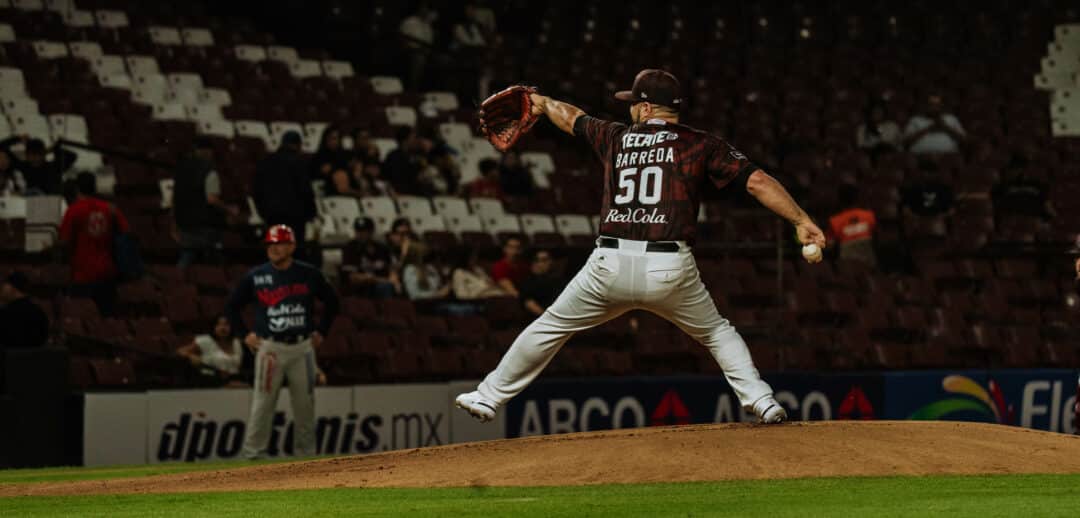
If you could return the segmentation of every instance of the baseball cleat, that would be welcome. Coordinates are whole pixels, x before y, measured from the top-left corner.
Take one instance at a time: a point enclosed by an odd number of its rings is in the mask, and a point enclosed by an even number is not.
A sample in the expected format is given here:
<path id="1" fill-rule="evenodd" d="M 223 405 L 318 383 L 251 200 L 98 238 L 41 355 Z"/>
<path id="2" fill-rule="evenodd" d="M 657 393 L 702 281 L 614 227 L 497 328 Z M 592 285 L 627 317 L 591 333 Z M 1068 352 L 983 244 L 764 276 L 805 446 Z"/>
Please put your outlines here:
<path id="1" fill-rule="evenodd" d="M 788 418 L 785 410 L 771 395 L 760 398 L 753 406 L 755 413 L 758 416 L 760 424 L 776 424 L 783 423 Z"/>
<path id="2" fill-rule="evenodd" d="M 466 393 L 458 395 L 455 400 L 456 406 L 466 411 L 475 418 L 481 422 L 488 422 L 494 419 L 498 404 L 481 396 L 477 390 L 472 392 Z"/>

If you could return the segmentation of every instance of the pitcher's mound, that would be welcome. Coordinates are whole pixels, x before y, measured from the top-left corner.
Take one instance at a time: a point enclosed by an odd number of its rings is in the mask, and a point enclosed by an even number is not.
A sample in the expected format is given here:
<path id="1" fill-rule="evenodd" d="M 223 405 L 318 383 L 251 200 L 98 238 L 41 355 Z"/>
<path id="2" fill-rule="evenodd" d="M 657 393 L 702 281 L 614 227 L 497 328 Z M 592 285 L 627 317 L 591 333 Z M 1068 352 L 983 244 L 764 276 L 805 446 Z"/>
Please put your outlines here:
<path id="1" fill-rule="evenodd" d="M 0 495 L 224 491 L 358 487 L 520 486 L 666 482 L 811 477 L 963 474 L 1080 473 L 1080 437 L 997 425 L 950 422 L 835 421 L 767 426 L 734 424 L 632 429 L 493 441 L 302 462 L 143 478 L 0 487 Z"/>

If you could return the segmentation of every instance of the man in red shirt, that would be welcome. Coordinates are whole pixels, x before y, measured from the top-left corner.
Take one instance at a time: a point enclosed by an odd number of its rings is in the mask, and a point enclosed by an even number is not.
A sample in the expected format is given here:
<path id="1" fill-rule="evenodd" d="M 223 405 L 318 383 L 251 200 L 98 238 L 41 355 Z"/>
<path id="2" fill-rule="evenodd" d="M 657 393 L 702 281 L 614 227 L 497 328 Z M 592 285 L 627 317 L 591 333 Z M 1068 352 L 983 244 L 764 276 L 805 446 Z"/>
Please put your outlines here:
<path id="1" fill-rule="evenodd" d="M 530 265 L 523 259 L 522 250 L 522 243 L 520 239 L 512 237 L 505 241 L 503 248 L 503 257 L 492 265 L 492 279 L 509 294 L 514 297 L 519 297 L 519 284 L 528 277 L 530 272 Z"/>
<path id="2" fill-rule="evenodd" d="M 491 159 L 484 159 L 479 164 L 479 168 L 481 176 L 468 184 L 467 188 L 467 192 L 470 198 L 491 198 L 503 200 L 504 196 L 501 185 L 499 168 L 498 163 Z"/>
<path id="3" fill-rule="evenodd" d="M 128 222 L 115 206 L 96 197 L 96 178 L 91 173 L 82 173 L 77 178 L 79 193 L 75 202 L 71 204 L 65 213 L 59 231 L 60 241 L 66 245 L 70 251 L 72 288 L 69 293 L 73 296 L 93 298 L 102 315 L 111 315 L 115 299 L 118 273 L 113 254 L 113 240 L 116 232 L 127 232 L 129 228 Z"/>
<path id="4" fill-rule="evenodd" d="M 871 211 L 857 206 L 857 189 L 854 185 L 846 184 L 840 187 L 839 200 L 843 210 L 830 217 L 829 226 L 833 239 L 839 244 L 839 259 L 845 261 L 862 262 L 872 267 L 876 266 L 876 256 L 873 244 L 873 234 L 876 228 L 876 215 Z"/>

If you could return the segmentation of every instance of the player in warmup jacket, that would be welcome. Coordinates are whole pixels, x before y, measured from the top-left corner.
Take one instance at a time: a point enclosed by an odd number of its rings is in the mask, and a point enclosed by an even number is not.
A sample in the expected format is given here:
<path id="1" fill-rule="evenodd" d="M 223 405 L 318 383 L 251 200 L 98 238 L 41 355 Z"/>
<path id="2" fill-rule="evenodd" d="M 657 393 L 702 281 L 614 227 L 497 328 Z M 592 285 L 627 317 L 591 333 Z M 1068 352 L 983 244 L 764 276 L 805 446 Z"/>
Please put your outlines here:
<path id="1" fill-rule="evenodd" d="M 680 87 L 673 75 L 659 70 L 645 70 L 637 75 L 632 90 L 616 93 L 616 99 L 629 102 L 632 125 L 601 120 L 585 114 L 577 107 L 533 93 L 534 113 L 546 115 L 556 127 L 589 143 L 604 166 L 604 191 L 598 247 L 553 304 L 518 336 L 493 372 L 487 375 L 475 391 L 458 395 L 455 404 L 483 422 L 493 419 L 498 408 L 526 388 L 574 333 L 596 326 L 633 309 L 645 309 L 671 321 L 710 350 L 744 408 L 754 412 L 762 423 L 780 423 L 787 414 L 774 398 L 772 388 L 760 378 L 744 340 L 730 323 L 719 314 L 700 277 L 691 249 L 694 242 L 702 185 L 707 179 L 719 187 L 734 186 L 748 190 L 759 202 L 794 225 L 800 242 L 825 247 L 825 235 L 779 183 L 720 138 L 679 123 Z"/>
<path id="2" fill-rule="evenodd" d="M 327 334 L 339 310 L 339 299 L 321 272 L 310 264 L 294 260 L 296 240 L 291 228 L 285 225 L 276 225 L 268 229 L 265 240 L 269 262 L 254 268 L 237 284 L 227 303 L 226 312 L 235 336 L 242 337 L 245 344 L 256 353 L 252 403 L 243 450 L 245 458 L 256 459 L 266 456 L 278 395 L 284 379 L 288 378 L 294 420 L 293 451 L 298 456 L 316 455 L 314 388 L 317 378 L 315 352 Z M 242 317 L 242 310 L 250 303 L 255 304 L 254 329 L 249 331 Z M 314 298 L 321 300 L 324 306 L 323 316 L 316 327 Z"/>

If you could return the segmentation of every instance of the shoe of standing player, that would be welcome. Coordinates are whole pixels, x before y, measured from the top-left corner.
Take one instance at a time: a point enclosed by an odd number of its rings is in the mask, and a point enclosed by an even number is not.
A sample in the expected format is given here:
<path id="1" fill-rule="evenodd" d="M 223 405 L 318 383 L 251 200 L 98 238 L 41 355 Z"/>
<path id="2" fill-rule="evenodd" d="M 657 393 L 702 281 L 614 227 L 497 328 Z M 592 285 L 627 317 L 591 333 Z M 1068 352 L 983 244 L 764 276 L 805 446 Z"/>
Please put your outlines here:
<path id="1" fill-rule="evenodd" d="M 488 422 L 494 419 L 498 406 L 498 404 L 480 395 L 478 391 L 466 393 L 458 395 L 455 401 L 456 406 L 466 411 L 475 418 L 481 422 Z"/>
<path id="2" fill-rule="evenodd" d="M 776 401 L 772 395 L 768 395 L 758 399 L 753 405 L 754 412 L 758 416 L 760 424 L 777 424 L 782 423 L 787 420 L 787 415 L 785 409 Z"/>

